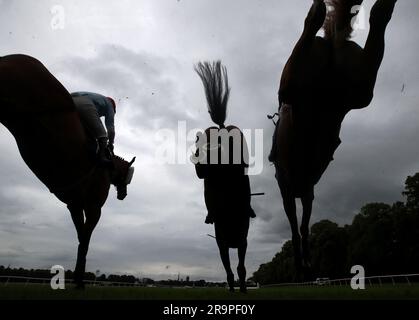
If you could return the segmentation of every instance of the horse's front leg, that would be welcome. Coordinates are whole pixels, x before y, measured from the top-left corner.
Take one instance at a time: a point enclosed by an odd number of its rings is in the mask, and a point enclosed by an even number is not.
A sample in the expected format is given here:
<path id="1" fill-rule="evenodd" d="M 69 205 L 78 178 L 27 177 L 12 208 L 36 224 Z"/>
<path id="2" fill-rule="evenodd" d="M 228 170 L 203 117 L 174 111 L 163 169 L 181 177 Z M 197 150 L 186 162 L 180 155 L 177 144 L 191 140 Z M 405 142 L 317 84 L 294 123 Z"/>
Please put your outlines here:
<path id="1" fill-rule="evenodd" d="M 222 263 L 227 274 L 227 281 L 231 292 L 234 292 L 234 274 L 232 271 L 230 261 L 229 252 L 229 248 L 226 244 L 221 241 L 217 241 L 217 243 L 219 250 Z"/>
<path id="2" fill-rule="evenodd" d="M 303 209 L 302 220 L 300 230 L 302 242 L 302 251 L 303 267 L 309 270 L 310 266 L 309 241 L 309 224 L 311 216 L 312 210 L 312 205 L 314 198 L 314 187 L 304 195 L 301 199 Z"/>
<path id="3" fill-rule="evenodd" d="M 392 17 L 395 6 L 397 0 L 377 0 L 373 6 L 371 10 L 370 17 L 370 23 L 371 27 L 376 28 L 385 29 L 390 21 Z"/>
<path id="4" fill-rule="evenodd" d="M 77 258 L 77 262 L 75 272 L 75 277 L 76 283 L 78 287 L 84 287 L 83 280 L 84 275 L 86 266 L 86 258 L 92 233 L 96 226 L 100 218 L 101 214 L 101 207 L 88 207 L 84 209 L 86 218 L 86 220 L 83 226 L 81 234 L 79 238 L 78 254 Z"/>
<path id="5" fill-rule="evenodd" d="M 83 209 L 81 205 L 74 204 L 70 204 L 66 206 L 69 210 L 71 214 L 72 219 L 76 229 L 79 243 L 78 250 L 77 261 L 75 270 L 74 275 L 74 283 L 75 281 L 77 287 L 82 287 L 83 285 L 83 275 L 80 271 L 81 267 L 80 259 L 79 258 L 81 253 L 80 250 L 80 242 L 81 244 L 83 238 L 84 224 L 84 218 Z"/>
<path id="6" fill-rule="evenodd" d="M 326 18 L 327 10 L 324 0 L 313 0 L 313 3 L 305 20 L 304 29 L 304 34 L 310 37 L 314 37 L 317 33 L 322 27 Z"/>
<path id="7" fill-rule="evenodd" d="M 240 285 L 240 291 L 243 293 L 247 293 L 246 282 L 246 276 L 245 259 L 247 248 L 247 242 L 239 246 L 238 251 L 238 255 L 239 263 L 237 269 Z"/>
<path id="8" fill-rule="evenodd" d="M 370 21 L 370 29 L 364 49 L 364 70 L 365 84 L 364 88 L 367 90 L 366 95 L 367 99 L 365 104 L 368 105 L 372 98 L 378 72 L 384 56 L 385 46 L 385 34 L 386 28 L 391 19 L 397 0 L 377 0 L 372 9 L 371 8 Z"/>
<path id="9" fill-rule="evenodd" d="M 281 174 L 279 174 L 277 169 L 277 175 L 283 201 L 283 206 L 288 219 L 290 224 L 292 235 L 292 240 L 294 255 L 295 266 L 298 276 L 300 275 L 302 267 L 301 248 L 301 238 L 299 232 L 295 198 L 291 191 L 289 186 L 287 186 L 287 183 L 281 183 Z"/>
<path id="10" fill-rule="evenodd" d="M 280 103 L 289 100 L 290 97 L 299 95 L 298 88 L 302 78 L 306 77 L 307 69 L 307 64 L 309 61 L 310 52 L 317 33 L 322 27 L 326 17 L 326 6 L 323 0 L 314 0 L 313 3 L 305 20 L 303 32 L 295 46 L 284 68 L 281 78 L 279 95 L 280 99 Z"/>

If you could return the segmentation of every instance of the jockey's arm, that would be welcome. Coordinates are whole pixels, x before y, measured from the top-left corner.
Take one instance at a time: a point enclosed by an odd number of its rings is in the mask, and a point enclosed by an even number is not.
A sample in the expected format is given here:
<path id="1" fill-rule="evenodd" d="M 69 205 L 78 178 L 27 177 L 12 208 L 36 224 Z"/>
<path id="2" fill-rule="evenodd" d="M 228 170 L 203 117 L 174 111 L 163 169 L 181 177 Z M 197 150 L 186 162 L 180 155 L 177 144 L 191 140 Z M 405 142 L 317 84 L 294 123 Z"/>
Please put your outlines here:
<path id="1" fill-rule="evenodd" d="M 109 110 L 109 111 L 105 116 L 105 125 L 107 130 L 108 136 L 109 144 L 113 145 L 114 143 L 115 137 L 115 133 L 114 118 L 115 114 L 113 110 Z"/>

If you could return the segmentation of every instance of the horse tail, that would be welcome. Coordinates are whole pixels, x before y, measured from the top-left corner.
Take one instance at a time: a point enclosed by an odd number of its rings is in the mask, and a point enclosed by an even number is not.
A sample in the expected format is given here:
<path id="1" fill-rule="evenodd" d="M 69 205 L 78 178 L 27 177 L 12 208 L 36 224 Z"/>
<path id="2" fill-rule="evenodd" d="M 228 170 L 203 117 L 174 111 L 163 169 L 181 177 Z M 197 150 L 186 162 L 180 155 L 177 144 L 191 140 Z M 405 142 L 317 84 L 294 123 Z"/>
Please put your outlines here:
<path id="1" fill-rule="evenodd" d="M 327 14 L 323 28 L 325 33 L 325 37 L 329 39 L 333 39 L 338 31 L 343 33 L 344 39 L 348 39 L 352 36 L 353 28 L 352 21 L 359 11 L 358 7 L 362 4 L 363 0 L 325 0 L 326 5 L 328 8 Z"/>
<path id="2" fill-rule="evenodd" d="M 220 60 L 215 62 L 199 62 L 194 68 L 196 72 L 197 72 L 203 83 L 204 88 L 208 105 L 208 110 L 210 114 L 212 121 L 221 128 L 224 128 L 224 123 L 226 119 L 227 105 L 230 93 L 230 89 L 228 83 L 227 68 L 221 64 Z"/>

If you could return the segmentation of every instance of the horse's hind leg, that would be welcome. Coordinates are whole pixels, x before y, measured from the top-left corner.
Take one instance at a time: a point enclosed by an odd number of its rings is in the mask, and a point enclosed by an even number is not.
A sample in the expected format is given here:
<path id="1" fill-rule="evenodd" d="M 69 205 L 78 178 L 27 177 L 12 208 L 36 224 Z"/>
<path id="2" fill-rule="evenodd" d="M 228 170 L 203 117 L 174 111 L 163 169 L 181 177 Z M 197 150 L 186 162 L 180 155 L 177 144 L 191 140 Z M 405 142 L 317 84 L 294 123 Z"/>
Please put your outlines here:
<path id="1" fill-rule="evenodd" d="M 80 240 L 80 236 L 81 236 L 84 224 L 84 217 L 83 210 L 82 206 L 72 204 L 68 204 L 67 207 L 71 214 L 71 217 L 76 229 L 76 230 L 79 242 Z"/>
<path id="2" fill-rule="evenodd" d="M 79 287 L 83 287 L 83 277 L 85 272 L 86 262 L 86 258 L 87 254 L 92 233 L 98 222 L 100 218 L 101 212 L 101 208 L 90 207 L 85 209 L 86 221 L 85 221 L 79 240 L 78 253 L 75 274 L 76 281 Z"/>
<path id="3" fill-rule="evenodd" d="M 298 221 L 297 217 L 296 208 L 295 198 L 291 195 L 281 189 L 282 196 L 283 200 L 283 204 L 285 212 L 290 223 L 292 234 L 292 241 L 294 252 L 295 267 L 298 275 L 300 275 L 302 266 L 301 251 L 301 239 L 298 228 Z"/>
<path id="4" fill-rule="evenodd" d="M 238 253 L 239 263 L 237 269 L 240 285 L 240 291 L 243 293 L 247 293 L 246 282 L 246 276 L 245 259 L 247 248 L 247 242 L 238 247 Z"/>
<path id="5" fill-rule="evenodd" d="M 225 270 L 227 274 L 227 281 L 231 292 L 234 292 L 234 275 L 231 268 L 229 253 L 229 247 L 225 244 L 219 241 L 217 243 L 219 248 L 220 256 Z"/>

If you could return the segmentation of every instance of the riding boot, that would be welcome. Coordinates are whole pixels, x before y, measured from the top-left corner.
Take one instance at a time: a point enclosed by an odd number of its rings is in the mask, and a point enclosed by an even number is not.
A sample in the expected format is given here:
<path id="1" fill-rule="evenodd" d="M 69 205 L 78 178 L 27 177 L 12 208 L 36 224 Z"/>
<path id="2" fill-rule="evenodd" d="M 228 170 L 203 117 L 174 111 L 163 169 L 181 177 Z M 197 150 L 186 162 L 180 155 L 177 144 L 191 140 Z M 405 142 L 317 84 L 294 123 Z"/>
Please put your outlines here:
<path id="1" fill-rule="evenodd" d="M 108 139 L 105 137 L 98 139 L 98 144 L 99 148 L 98 155 L 98 161 L 100 165 L 107 166 L 112 164 L 111 160 L 109 156 L 108 143 Z"/>

